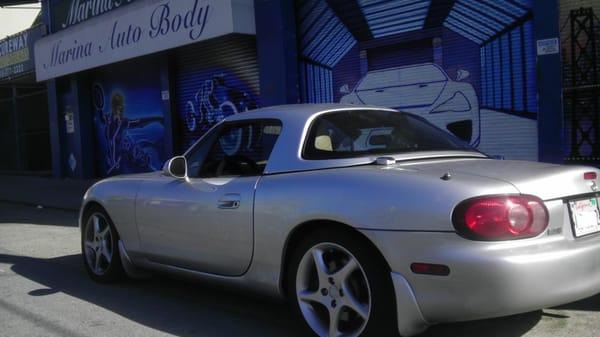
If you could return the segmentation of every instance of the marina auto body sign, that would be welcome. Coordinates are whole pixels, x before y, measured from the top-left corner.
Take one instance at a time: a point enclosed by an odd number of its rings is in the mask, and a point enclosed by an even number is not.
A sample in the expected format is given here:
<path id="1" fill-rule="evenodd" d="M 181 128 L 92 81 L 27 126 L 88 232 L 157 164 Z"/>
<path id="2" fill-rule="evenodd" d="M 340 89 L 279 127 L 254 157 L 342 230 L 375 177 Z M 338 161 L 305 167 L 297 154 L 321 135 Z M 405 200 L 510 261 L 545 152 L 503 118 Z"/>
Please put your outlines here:
<path id="1" fill-rule="evenodd" d="M 91 18 L 131 3 L 135 0 L 54 0 L 51 5 L 52 25 L 52 32 L 56 32 L 87 20 Z"/>
<path id="2" fill-rule="evenodd" d="M 66 29 L 39 40 L 35 45 L 35 64 L 37 80 L 41 81 L 152 53 L 185 45 L 232 33 L 255 34 L 253 0 L 179 0 L 175 1 L 161 0 L 139 0 L 127 6 L 90 19 L 70 29 Z"/>
<path id="3" fill-rule="evenodd" d="M 37 26 L 14 35 L 0 41 L 0 80 L 21 75 L 34 69 L 33 52 L 33 43 L 43 35 L 43 26 Z"/>

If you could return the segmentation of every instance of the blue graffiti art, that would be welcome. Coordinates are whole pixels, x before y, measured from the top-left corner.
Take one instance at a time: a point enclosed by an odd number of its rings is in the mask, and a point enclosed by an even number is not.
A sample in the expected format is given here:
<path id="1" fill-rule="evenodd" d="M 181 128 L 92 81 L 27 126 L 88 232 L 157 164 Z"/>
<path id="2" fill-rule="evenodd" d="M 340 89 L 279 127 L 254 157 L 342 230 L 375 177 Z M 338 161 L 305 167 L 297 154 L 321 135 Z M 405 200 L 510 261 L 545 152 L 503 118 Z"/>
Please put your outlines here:
<path id="1" fill-rule="evenodd" d="M 185 134 L 188 135 L 184 145 L 186 148 L 200 136 L 226 117 L 235 114 L 258 108 L 258 104 L 249 88 L 233 76 L 224 71 L 215 71 L 208 74 L 197 75 L 199 86 L 193 95 L 181 101 L 179 112 L 185 128 Z M 230 143 L 234 144 L 240 140 L 233 135 Z"/>

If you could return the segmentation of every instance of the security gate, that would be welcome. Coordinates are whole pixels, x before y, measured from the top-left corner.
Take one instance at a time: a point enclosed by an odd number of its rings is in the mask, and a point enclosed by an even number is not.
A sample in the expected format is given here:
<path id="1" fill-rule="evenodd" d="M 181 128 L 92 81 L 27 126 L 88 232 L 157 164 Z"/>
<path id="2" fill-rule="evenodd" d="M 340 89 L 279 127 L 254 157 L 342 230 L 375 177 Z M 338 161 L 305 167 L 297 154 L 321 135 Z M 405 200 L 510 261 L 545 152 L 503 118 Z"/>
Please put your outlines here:
<path id="1" fill-rule="evenodd" d="M 600 43 L 600 21 L 594 12 L 593 8 L 580 8 L 569 12 L 568 22 L 564 24 L 563 29 L 569 29 L 570 33 L 566 35 L 568 40 L 563 42 L 563 73 L 566 140 L 568 145 L 565 160 L 571 163 L 600 165 Z"/>

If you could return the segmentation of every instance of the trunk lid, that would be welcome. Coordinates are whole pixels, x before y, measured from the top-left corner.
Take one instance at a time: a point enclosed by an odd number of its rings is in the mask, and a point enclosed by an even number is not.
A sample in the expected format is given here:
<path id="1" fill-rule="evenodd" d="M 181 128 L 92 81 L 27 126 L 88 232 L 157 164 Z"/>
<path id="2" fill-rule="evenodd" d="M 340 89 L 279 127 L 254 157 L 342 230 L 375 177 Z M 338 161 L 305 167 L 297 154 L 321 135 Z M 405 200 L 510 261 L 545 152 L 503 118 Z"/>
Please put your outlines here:
<path id="1" fill-rule="evenodd" d="M 584 172 L 596 172 L 600 177 L 600 170 L 591 167 L 558 165 L 525 161 L 481 159 L 441 159 L 413 162 L 398 162 L 397 166 L 412 169 L 442 177 L 445 173 L 466 175 L 489 178 L 507 182 L 515 187 L 520 193 L 534 195 L 544 200 L 560 199 L 568 196 L 595 193 L 600 187 L 598 179 L 594 181 L 584 180 Z M 593 185 L 599 185 L 597 189 L 593 190 Z"/>

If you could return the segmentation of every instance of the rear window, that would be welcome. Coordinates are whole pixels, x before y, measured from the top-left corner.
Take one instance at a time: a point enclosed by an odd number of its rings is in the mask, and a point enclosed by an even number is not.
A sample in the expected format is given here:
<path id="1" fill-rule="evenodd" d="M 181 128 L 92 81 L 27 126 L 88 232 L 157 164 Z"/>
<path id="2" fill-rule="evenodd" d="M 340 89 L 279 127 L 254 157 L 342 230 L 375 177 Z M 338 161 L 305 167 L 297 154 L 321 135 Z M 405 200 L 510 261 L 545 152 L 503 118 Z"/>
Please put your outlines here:
<path id="1" fill-rule="evenodd" d="M 303 148 L 303 158 L 312 160 L 327 159 L 336 159 L 389 154 L 397 154 L 421 151 L 472 150 L 467 144 L 432 125 L 423 119 L 407 113 L 381 110 L 352 110 L 328 113 L 317 117 L 311 126 Z"/>

